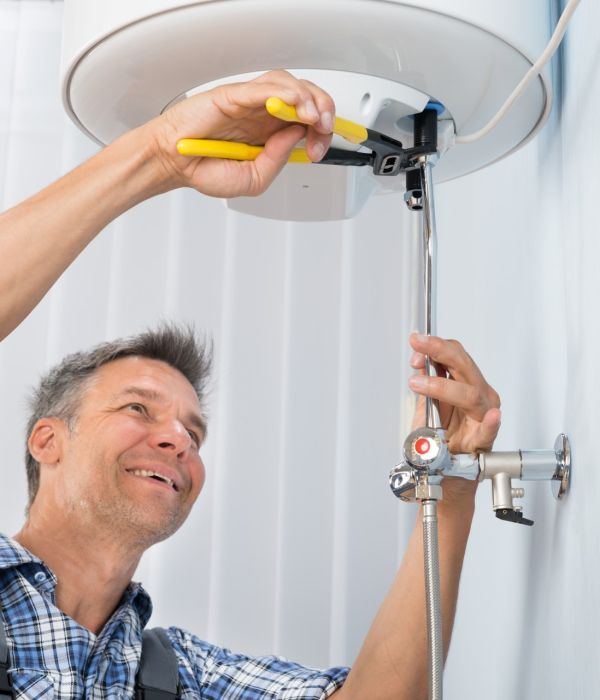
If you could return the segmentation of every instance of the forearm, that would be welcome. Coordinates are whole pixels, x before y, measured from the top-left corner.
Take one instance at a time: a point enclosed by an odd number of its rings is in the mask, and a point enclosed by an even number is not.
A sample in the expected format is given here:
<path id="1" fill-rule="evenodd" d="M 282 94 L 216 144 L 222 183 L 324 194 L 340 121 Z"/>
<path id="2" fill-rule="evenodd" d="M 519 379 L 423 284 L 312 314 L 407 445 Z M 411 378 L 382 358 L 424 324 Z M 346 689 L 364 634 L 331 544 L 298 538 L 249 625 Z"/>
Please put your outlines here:
<path id="1" fill-rule="evenodd" d="M 332 99 L 317 86 L 298 80 L 284 71 L 274 71 L 249 82 L 220 87 L 185 100 L 142 127 L 126 134 L 81 166 L 35 196 L 0 216 L 0 340 L 10 333 L 35 306 L 65 269 L 92 239 L 113 219 L 142 200 L 176 187 L 186 186 L 215 197 L 251 196 L 260 194 L 266 189 L 287 161 L 292 148 L 305 135 L 308 152 L 318 159 L 329 145 L 335 108 Z M 234 161 L 216 158 L 186 158 L 176 151 L 178 139 L 191 136 L 265 144 L 264 152 L 252 161 Z M 304 127 L 273 119 L 265 109 L 265 101 L 272 95 L 282 96 L 298 108 Z"/>
<path id="2" fill-rule="evenodd" d="M 341 700 L 350 700 L 367 697 L 371 700 L 417 700 L 428 696 L 428 660 L 422 526 L 420 508 L 417 521 L 398 574 L 370 630 L 360 653 L 344 686 L 335 696 Z M 448 650 L 454 618 L 461 570 L 474 509 L 474 496 L 466 495 L 459 499 L 440 502 L 438 508 L 441 598 L 443 625 L 444 653 Z"/>
<path id="3" fill-rule="evenodd" d="M 6 337 L 33 309 L 64 270 L 97 234 L 116 217 L 142 200 L 169 189 L 169 181 L 158 160 L 152 156 L 147 126 L 128 133 L 80 166 L 34 196 L 0 215 L 0 339 Z"/>

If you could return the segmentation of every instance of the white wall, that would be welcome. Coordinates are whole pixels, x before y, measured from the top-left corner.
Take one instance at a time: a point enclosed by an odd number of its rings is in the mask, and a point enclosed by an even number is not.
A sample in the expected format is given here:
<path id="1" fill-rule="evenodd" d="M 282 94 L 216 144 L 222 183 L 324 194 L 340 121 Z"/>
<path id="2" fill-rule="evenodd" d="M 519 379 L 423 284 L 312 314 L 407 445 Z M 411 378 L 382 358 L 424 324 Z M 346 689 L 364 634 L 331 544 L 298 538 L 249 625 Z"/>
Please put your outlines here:
<path id="1" fill-rule="evenodd" d="M 155 598 L 154 624 L 180 624 L 212 641 L 250 652 L 278 652 L 308 664 L 350 663 L 401 556 L 415 511 L 392 498 L 385 477 L 397 459 L 408 415 L 405 338 L 416 323 L 415 235 L 409 214 L 395 198 L 373 199 L 357 219 L 347 224 L 283 225 L 228 213 L 219 202 L 182 191 L 150 202 L 123 216 L 89 247 L 25 323 L 0 346 L 0 422 L 5 461 L 0 529 L 10 533 L 20 525 L 25 490 L 19 434 L 25 419 L 22 396 L 39 373 L 66 353 L 109 337 L 133 332 L 165 316 L 191 320 L 214 335 L 218 357 L 209 440 L 204 453 L 210 479 L 196 510 L 178 536 L 152 550 L 138 573 Z M 595 222 L 600 146 L 597 129 L 600 9 L 592 0 L 583 0 L 568 34 L 555 111 L 539 138 L 514 156 L 480 173 L 437 188 L 440 239 L 439 331 L 462 340 L 504 399 L 499 449 L 551 447 L 559 430 L 572 438 L 575 468 L 572 492 L 564 503 L 554 502 L 548 484 L 526 485 L 525 514 L 537 521 L 532 529 L 495 520 L 488 485 L 482 487 L 465 565 L 454 638 L 446 673 L 446 696 L 466 700 L 595 698 L 600 609 L 595 591 L 600 559 L 597 536 L 599 479 L 594 469 L 595 388 L 600 386 L 595 352 L 600 336 L 594 297 L 600 290 Z M 95 150 L 65 120 L 59 100 L 60 3 L 0 1 L 0 195 L 6 207 L 29 194 Z"/>

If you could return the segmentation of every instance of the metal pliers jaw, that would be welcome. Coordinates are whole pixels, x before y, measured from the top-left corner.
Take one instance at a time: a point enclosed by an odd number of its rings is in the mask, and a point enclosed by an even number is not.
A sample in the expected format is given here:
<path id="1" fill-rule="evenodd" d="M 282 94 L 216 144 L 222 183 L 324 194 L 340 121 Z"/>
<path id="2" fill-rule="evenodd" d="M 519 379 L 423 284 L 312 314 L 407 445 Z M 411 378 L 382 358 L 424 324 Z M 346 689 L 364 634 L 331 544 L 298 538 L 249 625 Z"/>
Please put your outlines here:
<path id="1" fill-rule="evenodd" d="M 442 107 L 437 103 L 429 102 L 424 111 L 414 116 L 415 128 L 415 143 L 413 147 L 405 148 L 401 142 L 381 133 L 371 129 L 365 129 L 366 137 L 359 145 L 372 149 L 370 153 L 358 152 L 335 148 L 330 148 L 319 163 L 325 164 L 363 166 L 368 165 L 372 167 L 374 175 L 383 176 L 394 176 L 416 167 L 418 159 L 423 156 L 435 154 L 437 150 L 437 117 Z"/>

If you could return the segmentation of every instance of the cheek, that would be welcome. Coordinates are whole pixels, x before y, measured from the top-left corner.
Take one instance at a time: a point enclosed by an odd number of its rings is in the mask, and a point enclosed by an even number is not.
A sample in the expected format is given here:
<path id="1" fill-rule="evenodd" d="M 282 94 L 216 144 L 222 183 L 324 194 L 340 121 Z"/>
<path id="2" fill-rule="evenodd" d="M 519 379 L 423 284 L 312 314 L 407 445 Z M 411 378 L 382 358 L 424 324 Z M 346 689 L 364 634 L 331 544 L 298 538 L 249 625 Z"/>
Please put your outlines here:
<path id="1" fill-rule="evenodd" d="M 109 443 L 113 449 L 127 449 L 147 439 L 148 431 L 145 425 L 138 420 L 131 418 L 126 418 L 111 423 L 108 433 Z"/>
<path id="2" fill-rule="evenodd" d="M 120 464 L 142 451 L 147 437 L 147 430 L 137 420 L 126 420 L 113 421 L 108 425 L 90 430 L 89 440 L 79 447 L 75 460 L 79 473 L 83 472 L 81 464 L 89 464 L 90 478 L 106 478 L 115 471 L 111 466 Z"/>
<path id="3" fill-rule="evenodd" d="M 194 461 L 190 468 L 190 475 L 192 483 L 192 491 L 194 494 L 196 498 L 201 491 L 205 481 L 206 475 L 204 464 L 199 454 L 198 456 Z"/>

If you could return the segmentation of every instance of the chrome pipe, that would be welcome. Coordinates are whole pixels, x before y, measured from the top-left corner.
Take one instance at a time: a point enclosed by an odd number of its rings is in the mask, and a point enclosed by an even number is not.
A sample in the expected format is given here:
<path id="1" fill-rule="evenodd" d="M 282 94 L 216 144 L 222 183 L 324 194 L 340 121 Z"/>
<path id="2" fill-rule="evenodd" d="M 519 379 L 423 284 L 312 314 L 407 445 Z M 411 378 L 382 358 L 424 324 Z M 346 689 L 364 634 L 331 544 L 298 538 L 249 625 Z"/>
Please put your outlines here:
<path id="1" fill-rule="evenodd" d="M 424 294 L 424 331 L 426 335 L 437 335 L 437 235 L 435 215 L 432 172 L 433 164 L 429 156 L 423 156 L 419 161 L 423 198 L 422 220 L 423 240 Z M 434 429 L 442 427 L 439 412 L 438 402 L 426 396 L 425 415 L 425 426 Z M 427 355 L 425 361 L 425 371 L 428 376 L 436 376 L 436 369 Z"/>
<path id="2" fill-rule="evenodd" d="M 426 500 L 422 502 L 423 514 L 423 537 L 427 622 L 429 654 L 429 700 L 442 700 L 443 688 L 443 652 L 442 619 L 440 596 L 439 556 L 438 537 L 437 500 Z"/>
<path id="3" fill-rule="evenodd" d="M 431 497 L 423 500 L 423 536 L 425 571 L 425 585 L 428 635 L 429 687 L 429 700 L 442 700 L 443 688 L 443 650 L 439 570 L 437 500 Z M 426 335 L 437 335 L 437 235 L 434 202 L 432 173 L 433 161 L 427 156 L 423 156 L 419 161 L 422 190 L 423 211 L 422 218 L 423 245 L 424 303 L 424 323 Z M 438 403 L 426 396 L 425 413 L 425 427 L 435 430 L 442 428 Z M 425 371 L 428 376 L 436 376 L 437 372 L 430 358 L 425 356 Z"/>
<path id="4" fill-rule="evenodd" d="M 557 456 L 554 450 L 520 450 L 522 465 L 522 470 L 520 478 L 523 480 L 548 480 L 553 478 L 557 469 Z"/>

